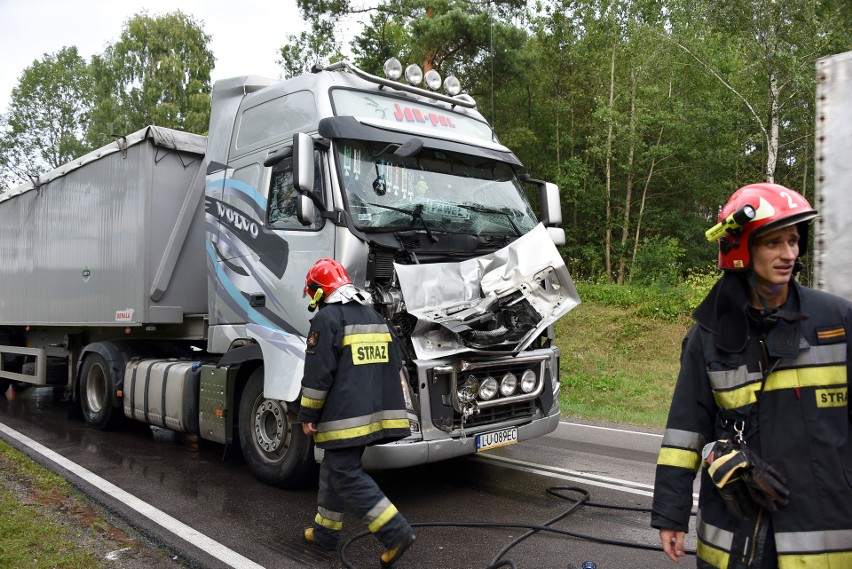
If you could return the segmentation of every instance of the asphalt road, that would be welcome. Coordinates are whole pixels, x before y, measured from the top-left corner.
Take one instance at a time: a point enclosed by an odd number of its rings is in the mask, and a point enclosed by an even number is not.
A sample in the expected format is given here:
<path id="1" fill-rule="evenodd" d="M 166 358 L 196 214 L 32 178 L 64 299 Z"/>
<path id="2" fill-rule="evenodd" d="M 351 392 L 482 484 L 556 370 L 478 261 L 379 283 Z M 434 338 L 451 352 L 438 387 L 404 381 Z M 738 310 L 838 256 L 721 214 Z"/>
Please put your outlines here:
<path id="1" fill-rule="evenodd" d="M 563 422 L 553 434 L 472 457 L 400 470 L 371 472 L 381 487 L 416 528 L 418 541 L 396 566 L 401 569 L 485 569 L 501 555 L 521 569 L 579 568 L 585 559 L 595 562 L 598 569 L 628 569 L 674 567 L 662 553 L 578 538 L 582 536 L 657 547 L 658 533 L 648 526 L 647 512 L 587 506 L 579 507 L 551 526 L 572 535 L 541 532 L 504 551 L 526 529 L 509 526 L 541 525 L 566 513 L 574 503 L 547 492 L 556 486 L 581 489 L 556 492 L 577 499 L 586 491 L 592 503 L 631 508 L 649 508 L 659 434 Z M 185 565 L 213 569 L 377 567 L 381 547 L 368 535 L 347 545 L 343 556 L 319 552 L 301 542 L 301 530 L 315 514 L 315 487 L 286 492 L 255 481 L 242 460 L 223 446 L 135 423 L 117 432 L 99 432 L 79 421 L 67 419 L 71 404 L 58 401 L 50 388 L 40 388 L 18 393 L 13 399 L 0 397 L 0 437 L 61 474 L 147 536 L 173 551 Z M 343 533 L 346 539 L 365 532 L 359 520 L 347 517 Z M 694 558 L 689 556 L 676 567 L 695 568 Z M 481 524 L 501 524 L 507 527 L 485 527 Z M 686 545 L 694 549 L 694 536 Z"/>

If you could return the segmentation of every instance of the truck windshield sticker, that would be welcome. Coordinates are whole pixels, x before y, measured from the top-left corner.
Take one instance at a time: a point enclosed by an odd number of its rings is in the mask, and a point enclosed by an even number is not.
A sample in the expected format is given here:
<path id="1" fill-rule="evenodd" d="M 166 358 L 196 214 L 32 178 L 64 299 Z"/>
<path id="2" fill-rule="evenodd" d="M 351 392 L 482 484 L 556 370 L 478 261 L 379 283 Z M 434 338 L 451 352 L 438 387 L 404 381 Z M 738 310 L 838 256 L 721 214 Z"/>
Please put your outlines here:
<path id="1" fill-rule="evenodd" d="M 444 109 L 410 101 L 403 102 L 398 98 L 345 89 L 334 89 L 331 94 L 337 116 L 350 116 L 375 119 L 395 124 L 403 124 L 407 127 L 434 136 L 438 132 L 459 134 L 493 142 L 493 134 L 489 125 L 472 117 Z"/>

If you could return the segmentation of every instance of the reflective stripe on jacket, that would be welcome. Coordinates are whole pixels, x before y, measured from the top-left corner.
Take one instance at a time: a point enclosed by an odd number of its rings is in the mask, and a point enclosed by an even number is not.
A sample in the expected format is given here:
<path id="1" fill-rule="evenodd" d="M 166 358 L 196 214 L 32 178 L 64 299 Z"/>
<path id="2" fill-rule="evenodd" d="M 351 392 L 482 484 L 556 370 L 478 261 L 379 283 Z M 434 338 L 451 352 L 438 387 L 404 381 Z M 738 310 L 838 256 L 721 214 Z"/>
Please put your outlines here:
<path id="1" fill-rule="evenodd" d="M 848 401 L 850 359 L 848 341 L 852 319 L 852 305 L 845 300 L 791 283 L 789 304 L 808 318 L 783 326 L 779 333 L 788 334 L 784 341 L 793 346 L 796 356 L 772 357 L 773 347 L 751 333 L 745 349 L 733 354 L 717 349 L 713 323 L 697 322 L 685 338 L 681 367 L 658 460 L 651 526 L 684 531 L 688 529 L 694 478 L 699 469 L 702 473 L 697 523 L 699 568 L 729 569 L 754 557 L 753 541 L 745 537 L 766 521 L 766 511 L 741 524 L 732 517 L 702 464 L 701 451 L 706 443 L 735 436 L 740 428 L 748 446 L 783 475 L 790 493 L 790 503 L 770 516 L 781 569 L 852 568 L 852 423 Z"/>
<path id="2" fill-rule="evenodd" d="M 308 336 L 299 421 L 315 423 L 318 431 L 314 438 L 319 448 L 338 448 L 364 445 L 397 440 L 410 435 L 410 425 L 406 412 L 400 377 L 402 362 L 400 349 L 383 318 L 373 308 L 354 302 L 323 304 L 311 321 L 311 329 Z"/>

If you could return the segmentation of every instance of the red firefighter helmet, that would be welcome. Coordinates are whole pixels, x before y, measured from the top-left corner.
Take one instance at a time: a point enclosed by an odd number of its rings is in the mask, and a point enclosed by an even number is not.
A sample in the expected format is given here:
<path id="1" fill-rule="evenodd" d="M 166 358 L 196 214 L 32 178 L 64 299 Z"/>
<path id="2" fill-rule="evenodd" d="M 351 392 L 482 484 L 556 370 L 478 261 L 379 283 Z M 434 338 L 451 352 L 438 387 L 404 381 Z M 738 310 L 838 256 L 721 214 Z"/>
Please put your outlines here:
<path id="1" fill-rule="evenodd" d="M 311 309 L 314 309 L 321 299 L 329 297 L 335 290 L 344 285 L 352 283 L 344 267 L 338 262 L 332 259 L 324 258 L 317 261 L 307 273 L 304 291 L 312 298 L 311 305 Z"/>
<path id="2" fill-rule="evenodd" d="M 817 211 L 813 209 L 804 197 L 795 191 L 780 185 L 769 183 L 759 183 L 742 187 L 734 193 L 722 209 L 719 218 L 719 226 L 728 227 L 718 240 L 719 251 L 718 264 L 721 269 L 731 271 L 745 271 L 751 267 L 750 249 L 754 237 L 764 232 L 794 225 L 798 225 L 800 257 L 807 251 L 808 222 L 817 216 Z"/>

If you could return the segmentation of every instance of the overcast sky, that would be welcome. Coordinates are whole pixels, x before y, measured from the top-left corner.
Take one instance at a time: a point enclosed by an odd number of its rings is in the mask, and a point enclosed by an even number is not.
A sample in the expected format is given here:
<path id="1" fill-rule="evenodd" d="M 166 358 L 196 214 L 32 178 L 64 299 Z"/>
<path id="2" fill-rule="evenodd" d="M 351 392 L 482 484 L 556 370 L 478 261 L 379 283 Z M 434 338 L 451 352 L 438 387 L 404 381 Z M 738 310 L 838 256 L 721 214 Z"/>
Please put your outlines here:
<path id="1" fill-rule="evenodd" d="M 0 0 L 0 91 L 0 112 L 7 112 L 11 91 L 16 85 L 24 69 L 47 53 L 54 53 L 67 46 L 76 46 L 81 56 L 88 61 L 92 55 L 102 53 L 106 45 L 117 42 L 126 19 L 145 10 L 152 16 L 165 14 L 178 9 L 201 22 L 206 33 L 211 36 L 210 48 L 216 60 L 211 80 L 240 75 L 253 74 L 279 79 L 280 68 L 275 62 L 288 34 L 296 35 L 307 28 L 298 11 L 295 0 L 260 1 L 256 0 L 182 0 L 178 2 L 171 0 Z M 345 38 L 344 47 L 352 38 Z"/>

